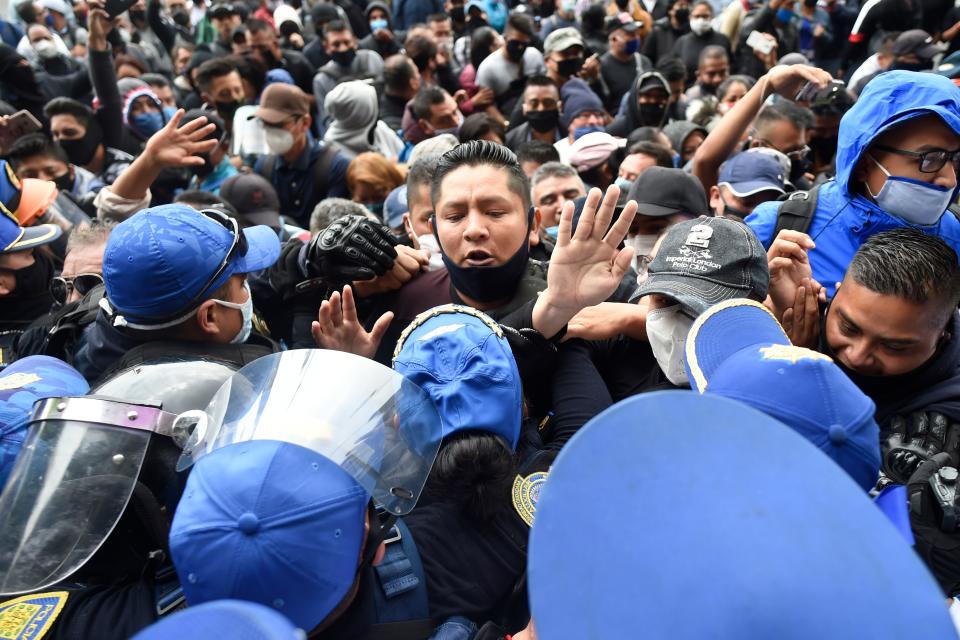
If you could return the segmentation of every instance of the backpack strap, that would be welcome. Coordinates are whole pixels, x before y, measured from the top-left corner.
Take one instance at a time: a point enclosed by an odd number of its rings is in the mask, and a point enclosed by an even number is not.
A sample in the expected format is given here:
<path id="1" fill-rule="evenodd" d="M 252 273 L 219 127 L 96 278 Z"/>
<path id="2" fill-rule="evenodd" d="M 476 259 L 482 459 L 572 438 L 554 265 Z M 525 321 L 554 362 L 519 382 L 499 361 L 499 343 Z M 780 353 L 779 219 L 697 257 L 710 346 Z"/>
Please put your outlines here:
<path id="1" fill-rule="evenodd" d="M 813 217 L 816 211 L 819 185 L 808 191 L 797 191 L 790 194 L 778 207 L 776 226 L 771 241 L 777 237 L 782 230 L 791 230 L 806 233 L 811 225 Z"/>
<path id="2" fill-rule="evenodd" d="M 324 143 L 321 153 L 314 166 L 314 193 L 321 194 L 326 198 L 326 194 L 329 187 L 329 175 L 331 166 L 337 154 L 336 148 L 331 145 Z"/>
<path id="3" fill-rule="evenodd" d="M 266 180 L 272 184 L 272 179 L 277 159 L 277 155 L 272 153 L 265 156 L 262 167 L 262 172 L 261 174 Z"/>

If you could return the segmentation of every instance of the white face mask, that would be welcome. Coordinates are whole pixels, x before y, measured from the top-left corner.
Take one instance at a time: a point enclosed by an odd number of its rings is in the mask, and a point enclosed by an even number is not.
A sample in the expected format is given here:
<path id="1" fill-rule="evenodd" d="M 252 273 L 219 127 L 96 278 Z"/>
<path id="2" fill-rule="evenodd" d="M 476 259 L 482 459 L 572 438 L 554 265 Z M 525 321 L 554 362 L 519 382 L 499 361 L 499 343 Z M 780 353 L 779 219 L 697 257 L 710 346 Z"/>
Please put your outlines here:
<path id="1" fill-rule="evenodd" d="M 252 298 L 248 283 L 244 281 L 244 288 L 247 295 L 246 300 L 242 303 L 236 303 L 214 299 L 216 303 L 229 308 L 240 310 L 242 315 L 242 326 L 239 332 L 230 342 L 232 344 L 244 344 L 249 337 L 252 330 L 253 305 Z"/>
<path id="2" fill-rule="evenodd" d="M 282 155 L 288 152 L 293 145 L 294 141 L 293 135 L 285 129 L 273 127 L 264 127 L 265 141 L 271 153 L 278 155 Z"/>
<path id="3" fill-rule="evenodd" d="M 443 263 L 440 248 L 438 242 L 433 234 L 425 234 L 417 237 L 420 248 L 428 250 L 430 254 L 429 262 L 425 271 L 433 271 L 443 267 Z"/>
<path id="4" fill-rule="evenodd" d="M 692 18 L 690 21 L 690 27 L 693 32 L 698 35 L 704 35 L 712 29 L 711 20 L 706 18 Z"/>
<path id="5" fill-rule="evenodd" d="M 58 54 L 57 48 L 55 44 L 52 40 L 44 40 L 46 39 L 35 42 L 33 48 L 39 57 L 45 59 L 50 59 L 56 57 Z"/>
<path id="6" fill-rule="evenodd" d="M 878 194 L 874 195 L 867 185 L 867 190 L 881 209 L 890 214 L 914 224 L 928 226 L 937 223 L 951 202 L 953 190 L 948 188 L 904 177 L 891 175 L 872 155 L 866 154 L 876 164 L 887 177 L 885 182 Z"/>
<path id="7" fill-rule="evenodd" d="M 647 337 L 653 353 L 660 367 L 670 382 L 677 386 L 688 386 L 689 382 L 684 362 L 685 341 L 695 319 L 682 313 L 679 303 L 668 307 L 650 310 L 647 315 L 646 324 Z"/>
<path id="8" fill-rule="evenodd" d="M 638 234 L 631 237 L 625 238 L 624 242 L 625 246 L 635 248 L 635 257 L 638 259 L 644 256 L 648 256 L 652 253 L 657 241 L 659 238 L 659 234 Z"/>

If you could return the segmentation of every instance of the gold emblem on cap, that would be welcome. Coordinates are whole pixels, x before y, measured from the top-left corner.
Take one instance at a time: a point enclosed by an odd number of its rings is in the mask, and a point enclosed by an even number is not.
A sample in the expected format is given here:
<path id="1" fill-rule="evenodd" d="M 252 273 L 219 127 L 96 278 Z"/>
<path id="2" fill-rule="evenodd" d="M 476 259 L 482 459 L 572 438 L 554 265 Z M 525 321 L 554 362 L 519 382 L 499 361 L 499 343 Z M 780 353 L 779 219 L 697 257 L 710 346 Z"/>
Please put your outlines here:
<path id="1" fill-rule="evenodd" d="M 800 361 L 805 360 L 820 360 L 832 362 L 831 358 L 823 354 L 806 348 L 789 345 L 771 345 L 771 346 L 759 348 L 764 360 L 780 360 L 795 364 Z"/>

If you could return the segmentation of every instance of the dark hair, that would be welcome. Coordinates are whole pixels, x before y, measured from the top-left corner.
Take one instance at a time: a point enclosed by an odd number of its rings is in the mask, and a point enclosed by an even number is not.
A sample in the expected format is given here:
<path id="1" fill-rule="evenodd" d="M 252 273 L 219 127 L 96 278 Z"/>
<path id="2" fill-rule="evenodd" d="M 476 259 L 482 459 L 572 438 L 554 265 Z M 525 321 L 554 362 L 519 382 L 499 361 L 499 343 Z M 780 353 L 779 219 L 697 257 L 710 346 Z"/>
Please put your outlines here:
<path id="1" fill-rule="evenodd" d="M 842 116 L 854 106 L 856 99 L 848 90 L 841 89 L 831 101 L 821 105 L 812 105 L 811 110 L 815 116 Z"/>
<path id="2" fill-rule="evenodd" d="M 330 21 L 323 26 L 323 36 L 325 37 L 330 34 L 344 32 L 344 31 L 352 33 L 352 31 L 348 25 L 343 20 L 337 19 Z"/>
<path id="3" fill-rule="evenodd" d="M 686 66 L 682 59 L 677 56 L 669 55 L 658 60 L 655 66 L 655 70 L 669 82 L 685 81 L 687 74 Z"/>
<path id="4" fill-rule="evenodd" d="M 697 7 L 702 5 L 707 6 L 710 10 L 712 16 L 716 16 L 716 11 L 712 5 L 708 0 L 697 0 L 691 3 L 690 6 L 691 12 Z"/>
<path id="5" fill-rule="evenodd" d="M 424 494 L 428 501 L 447 502 L 459 505 L 463 514 L 476 522 L 483 523 L 489 522 L 510 503 L 510 495 L 516 472 L 516 461 L 514 455 L 502 439 L 490 433 L 479 431 L 456 432 L 445 439 L 440 448 L 424 489 Z"/>
<path id="6" fill-rule="evenodd" d="M 259 94 L 266 84 L 267 68 L 265 64 L 252 54 L 248 53 L 240 56 L 231 56 L 226 59 L 232 63 L 242 79 L 247 80 L 253 87 L 255 92 Z"/>
<path id="7" fill-rule="evenodd" d="M 708 45 L 701 50 L 698 59 L 698 66 L 703 64 L 703 62 L 709 59 L 722 59 L 729 62 L 729 57 L 725 48 L 719 45 Z M 706 3 L 697 3 L 700 4 L 708 4 Z"/>
<path id="8" fill-rule="evenodd" d="M 407 199 L 408 205 L 412 206 L 412 201 L 416 199 L 417 192 L 421 186 L 426 186 L 431 187 L 436 166 L 439 160 L 440 156 L 435 154 L 429 154 L 420 158 L 409 167 L 406 178 L 407 192 Z"/>
<path id="9" fill-rule="evenodd" d="M 526 79 L 526 85 L 524 91 L 530 87 L 552 87 L 556 90 L 556 86 L 552 80 L 546 75 L 534 75 Z M 559 96 L 559 89 L 557 89 L 558 94 Z"/>
<path id="10" fill-rule="evenodd" d="M 718 98 L 722 99 L 731 86 L 735 84 L 743 84 L 748 92 L 754 85 L 756 81 L 751 76 L 738 74 L 729 76 L 718 85 L 716 94 Z"/>
<path id="11" fill-rule="evenodd" d="M 470 37 L 470 62 L 474 67 L 475 70 L 479 68 L 481 62 L 492 53 L 493 45 L 497 37 L 497 32 L 490 27 L 486 26 L 475 29 Z"/>
<path id="12" fill-rule="evenodd" d="M 451 172 L 463 166 L 472 166 L 487 165 L 505 170 L 508 175 L 508 188 L 522 199 L 524 210 L 529 209 L 531 200 L 529 180 L 522 170 L 515 154 L 503 145 L 484 140 L 473 140 L 452 149 L 441 156 L 436 168 L 431 189 L 431 198 L 434 205 L 439 201 L 443 179 Z"/>
<path id="13" fill-rule="evenodd" d="M 757 116 L 753 126 L 757 131 L 770 124 L 777 122 L 788 122 L 800 129 L 804 129 L 806 125 L 805 121 L 797 111 L 787 107 L 788 104 L 798 109 L 793 103 L 789 103 L 785 101 L 763 107 Z"/>
<path id="14" fill-rule="evenodd" d="M 429 120 L 431 114 L 430 109 L 432 105 L 439 104 L 445 101 L 448 94 L 444 89 L 434 85 L 428 85 L 421 88 L 413 99 L 412 111 L 414 116 L 420 119 Z"/>
<path id="15" fill-rule="evenodd" d="M 201 91 L 208 91 L 214 79 L 228 75 L 234 72 L 239 72 L 237 65 L 232 62 L 230 58 L 215 58 L 205 62 L 198 67 L 195 78 L 195 82 Z"/>
<path id="16" fill-rule="evenodd" d="M 121 53 L 115 57 L 114 62 L 115 70 L 119 70 L 121 66 L 126 65 L 135 67 L 140 71 L 141 75 L 147 72 L 148 70 L 147 66 L 139 59 L 135 56 L 128 54 Z"/>
<path id="17" fill-rule="evenodd" d="M 435 22 L 445 22 L 451 19 L 449 16 L 443 13 L 434 13 L 427 16 L 427 20 L 426 21 L 428 25 Z"/>
<path id="18" fill-rule="evenodd" d="M 68 165 L 70 164 L 69 158 L 63 149 L 43 133 L 37 132 L 22 136 L 16 140 L 7 152 L 6 157 L 15 172 L 27 158 L 39 155 L 50 156 Z"/>
<path id="19" fill-rule="evenodd" d="M 238 214 L 233 205 L 223 198 L 211 192 L 199 190 L 188 190 L 180 193 L 174 199 L 174 203 L 184 204 L 198 210 L 212 208 L 221 211 L 234 218 L 237 218 Z"/>
<path id="20" fill-rule="evenodd" d="M 668 168 L 674 168 L 673 161 L 672 150 L 660 144 L 649 141 L 640 141 L 633 145 L 629 148 L 626 155 L 641 154 L 654 158 L 657 166 Z"/>
<path id="21" fill-rule="evenodd" d="M 251 18 L 246 21 L 247 29 L 251 34 L 261 32 L 267 31 L 271 34 L 276 35 L 276 32 L 270 24 L 262 20 L 255 18 Z"/>
<path id="22" fill-rule="evenodd" d="M 418 34 L 407 37 L 404 43 L 405 52 L 411 59 L 420 71 L 424 71 L 427 67 L 429 63 L 437 54 L 438 49 L 436 43 L 430 38 L 425 35 Z"/>
<path id="23" fill-rule="evenodd" d="M 157 73 L 143 73 L 140 78 L 143 81 L 152 86 L 161 87 L 171 87 L 169 80 L 161 74 Z"/>
<path id="24" fill-rule="evenodd" d="M 511 29 L 530 38 L 535 38 L 535 33 L 534 22 L 530 16 L 522 13 L 511 13 L 508 18 L 506 23 L 506 27 Z"/>
<path id="25" fill-rule="evenodd" d="M 37 22 L 39 15 L 33 2 L 26 0 L 19 3 L 14 3 L 15 11 L 17 14 L 27 27 L 34 23 L 41 24 Z"/>
<path id="26" fill-rule="evenodd" d="M 875 234 L 862 244 L 849 265 L 847 275 L 860 285 L 878 294 L 894 296 L 911 302 L 923 304 L 933 300 L 943 306 L 932 322 L 944 326 L 960 303 L 960 268 L 956 252 L 940 237 L 906 227 Z"/>
<path id="27" fill-rule="evenodd" d="M 816 122 L 814 113 L 808 108 L 797 104 L 791 101 L 784 100 L 777 104 L 777 108 L 783 112 L 786 116 L 796 123 L 803 129 L 808 129 L 814 127 Z"/>
<path id="28" fill-rule="evenodd" d="M 900 34 L 900 32 L 888 32 L 881 38 L 877 48 L 877 53 L 888 56 L 893 56 L 893 47 L 896 40 Z"/>
<path id="29" fill-rule="evenodd" d="M 459 130 L 459 140 L 461 144 L 473 140 L 479 140 L 491 133 L 497 136 L 502 144 L 505 139 L 506 132 L 502 124 L 487 114 L 485 113 L 476 113 L 467 117 L 464 121 Z"/>
<path id="30" fill-rule="evenodd" d="M 410 58 L 402 54 L 397 54 L 387 58 L 384 64 L 383 72 L 384 88 L 396 91 L 402 91 L 407 90 L 414 75 L 415 65 Z"/>
<path id="31" fill-rule="evenodd" d="M 603 3 L 592 3 L 584 9 L 581 14 L 581 21 L 584 33 L 601 33 L 603 30 L 603 26 L 606 15 Z"/>
<path id="32" fill-rule="evenodd" d="M 66 97 L 59 97 L 51 100 L 44 106 L 44 115 L 49 119 L 57 115 L 73 115 L 77 121 L 85 127 L 88 127 L 90 121 L 93 116 L 93 112 L 89 107 L 75 99 Z"/>
<path id="33" fill-rule="evenodd" d="M 558 150 L 551 144 L 538 140 L 530 140 L 520 145 L 517 149 L 516 153 L 518 161 L 521 165 L 525 162 L 531 161 L 542 165 L 551 162 L 560 162 L 560 156 Z"/>

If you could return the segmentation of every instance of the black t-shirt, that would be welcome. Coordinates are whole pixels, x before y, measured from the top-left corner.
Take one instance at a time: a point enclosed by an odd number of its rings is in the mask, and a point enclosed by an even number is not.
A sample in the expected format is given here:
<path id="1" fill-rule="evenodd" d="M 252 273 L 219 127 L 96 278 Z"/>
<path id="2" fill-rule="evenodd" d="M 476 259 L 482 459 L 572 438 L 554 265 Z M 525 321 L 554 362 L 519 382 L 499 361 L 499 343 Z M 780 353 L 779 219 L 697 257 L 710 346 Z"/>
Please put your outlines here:
<path id="1" fill-rule="evenodd" d="M 632 55 L 626 62 L 619 61 L 609 51 L 600 58 L 601 74 L 608 88 L 608 98 L 606 106 L 609 111 L 615 114 L 622 96 L 629 92 L 638 74 L 650 70 L 652 65 L 649 59 L 641 54 Z"/>

